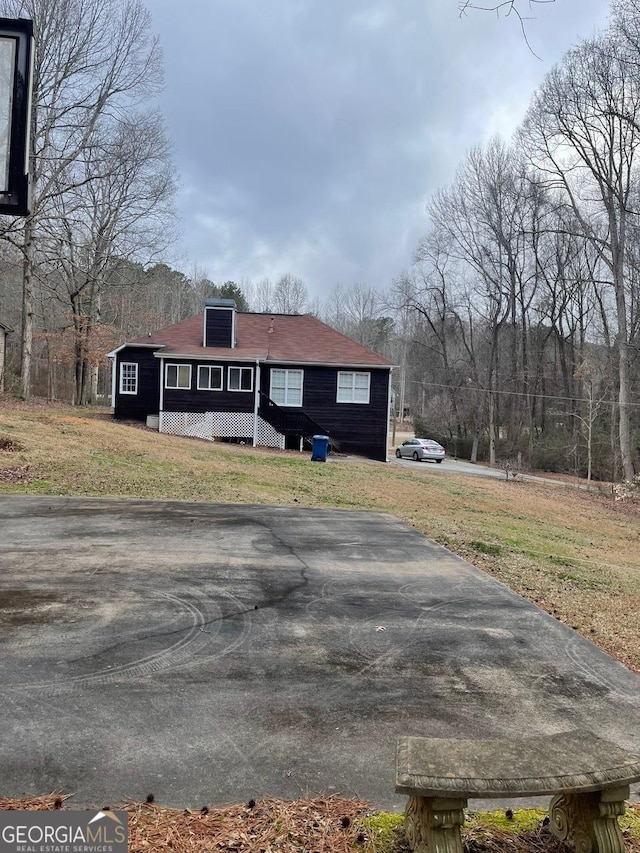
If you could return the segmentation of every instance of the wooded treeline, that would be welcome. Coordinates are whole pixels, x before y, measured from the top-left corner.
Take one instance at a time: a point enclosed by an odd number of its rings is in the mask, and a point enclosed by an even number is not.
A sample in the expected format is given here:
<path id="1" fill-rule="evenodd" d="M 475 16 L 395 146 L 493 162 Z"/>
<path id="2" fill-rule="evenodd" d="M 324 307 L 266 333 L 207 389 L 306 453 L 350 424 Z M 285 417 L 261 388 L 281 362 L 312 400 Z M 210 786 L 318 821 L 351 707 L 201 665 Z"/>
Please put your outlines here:
<path id="1" fill-rule="evenodd" d="M 364 285 L 336 286 L 322 299 L 310 299 L 306 283 L 289 273 L 276 280 L 211 282 L 203 269 L 184 274 L 160 261 L 172 236 L 173 171 L 160 116 L 143 108 L 162 80 L 160 58 L 145 8 L 136 0 L 4 0 L 3 14 L 25 12 L 35 19 L 40 48 L 37 55 L 33 129 L 34 214 L 25 221 L 4 221 L 0 244 L 0 321 L 22 331 L 10 338 L 7 388 L 27 398 L 32 394 L 81 403 L 106 398 L 109 378 L 104 353 L 117 344 L 200 312 L 205 297 L 234 297 L 242 311 L 309 312 L 394 361 L 395 411 L 414 415 L 421 431 L 444 442 L 449 451 L 492 462 L 521 459 L 523 465 L 631 481 L 640 455 L 640 396 L 638 392 L 640 332 L 640 0 L 614 0 L 609 29 L 570 51 L 536 92 L 524 122 L 512 140 L 494 139 L 469 151 L 450 185 L 441 188 L 429 202 L 427 227 L 411 265 L 381 292 Z"/>
<path id="2" fill-rule="evenodd" d="M 172 236 L 173 171 L 161 116 L 150 105 L 162 82 L 162 63 L 157 41 L 151 33 L 149 12 L 139 0 L 1 0 L 0 13 L 8 18 L 26 17 L 33 20 L 35 45 L 32 118 L 30 132 L 30 167 L 33 191 L 32 214 L 24 219 L 1 218 L 2 321 L 20 328 L 20 394 L 27 400 L 32 394 L 33 358 L 47 361 L 47 383 L 52 394 L 56 381 L 56 366 L 66 361 L 57 345 L 60 337 L 73 354 L 74 400 L 82 404 L 91 397 L 93 353 L 105 337 L 101 312 L 101 300 L 121 260 L 151 258 L 167 246 Z M 19 319 L 16 310 L 15 280 L 19 281 Z"/>
<path id="3" fill-rule="evenodd" d="M 431 425 L 447 411 L 447 425 L 454 434 L 473 437 L 472 455 L 479 440 L 486 436 L 488 461 L 521 455 L 528 464 L 632 481 L 639 454 L 640 402 L 638 391 L 640 312 L 640 191 L 638 159 L 640 139 L 640 0 L 613 0 L 609 29 L 568 52 L 535 94 L 524 121 L 510 144 L 497 138 L 468 152 L 451 185 L 439 190 L 429 204 L 429 230 L 417 249 L 414 267 L 396 283 L 396 298 L 410 309 L 415 331 L 413 343 L 432 364 L 426 372 L 413 357 L 408 363 L 411 383 L 423 383 L 429 399 L 425 412 Z"/>

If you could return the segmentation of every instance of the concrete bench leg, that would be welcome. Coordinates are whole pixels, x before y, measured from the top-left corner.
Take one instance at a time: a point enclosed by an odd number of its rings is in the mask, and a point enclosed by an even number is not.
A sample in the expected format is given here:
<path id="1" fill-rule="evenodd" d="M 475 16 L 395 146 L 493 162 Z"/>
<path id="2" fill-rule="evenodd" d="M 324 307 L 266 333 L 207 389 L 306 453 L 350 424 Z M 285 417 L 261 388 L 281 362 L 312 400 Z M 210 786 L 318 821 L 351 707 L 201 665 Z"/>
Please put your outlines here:
<path id="1" fill-rule="evenodd" d="M 561 794 L 554 797 L 550 804 L 550 829 L 560 839 L 568 842 L 579 853 L 624 853 L 625 847 L 617 817 L 625 812 L 625 801 L 630 795 L 629 786 L 581 794 Z"/>
<path id="2" fill-rule="evenodd" d="M 460 830 L 464 822 L 464 810 L 468 804 L 466 799 L 447 799 L 410 796 L 405 813 L 405 829 L 408 841 L 414 853 L 463 853 Z"/>

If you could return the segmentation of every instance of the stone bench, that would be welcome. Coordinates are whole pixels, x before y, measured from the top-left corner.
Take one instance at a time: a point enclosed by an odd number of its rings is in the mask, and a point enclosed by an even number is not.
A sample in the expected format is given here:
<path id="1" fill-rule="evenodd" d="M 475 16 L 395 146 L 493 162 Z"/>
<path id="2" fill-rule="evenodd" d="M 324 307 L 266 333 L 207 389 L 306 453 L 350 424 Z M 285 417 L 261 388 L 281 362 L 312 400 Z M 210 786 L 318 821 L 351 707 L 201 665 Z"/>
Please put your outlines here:
<path id="1" fill-rule="evenodd" d="M 509 798 L 552 796 L 550 807 L 550 828 L 555 835 L 570 844 L 579 853 L 624 853 L 624 840 L 616 817 L 624 813 L 630 784 L 640 780 L 640 758 L 586 731 L 575 731 L 548 736 L 524 737 L 516 742 L 509 738 L 498 740 L 475 740 L 404 737 L 397 739 L 396 792 L 410 796 L 404 817 L 407 838 L 414 853 L 463 853 L 460 832 L 468 799 Z"/>

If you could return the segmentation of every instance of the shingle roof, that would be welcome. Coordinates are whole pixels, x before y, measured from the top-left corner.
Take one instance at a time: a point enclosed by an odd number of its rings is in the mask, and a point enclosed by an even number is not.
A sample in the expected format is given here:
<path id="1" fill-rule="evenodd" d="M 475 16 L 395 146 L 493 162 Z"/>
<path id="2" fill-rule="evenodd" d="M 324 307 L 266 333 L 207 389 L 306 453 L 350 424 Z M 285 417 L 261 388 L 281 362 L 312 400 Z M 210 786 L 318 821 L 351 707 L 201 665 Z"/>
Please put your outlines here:
<path id="1" fill-rule="evenodd" d="M 236 345 L 234 349 L 202 346 L 203 334 L 203 315 L 197 315 L 143 337 L 127 342 L 131 344 L 155 344 L 162 345 L 161 353 L 208 358 L 259 359 L 278 362 L 327 364 L 390 367 L 392 362 L 335 330 L 310 315 L 255 314 L 237 312 L 236 317 Z"/>

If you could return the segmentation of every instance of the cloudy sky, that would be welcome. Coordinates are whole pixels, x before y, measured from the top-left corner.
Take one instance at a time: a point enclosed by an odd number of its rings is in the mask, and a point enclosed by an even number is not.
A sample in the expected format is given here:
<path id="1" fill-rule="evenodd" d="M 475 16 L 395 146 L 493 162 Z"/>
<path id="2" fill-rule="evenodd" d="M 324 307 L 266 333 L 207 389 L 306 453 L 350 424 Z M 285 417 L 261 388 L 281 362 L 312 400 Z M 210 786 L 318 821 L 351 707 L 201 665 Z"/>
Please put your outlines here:
<path id="1" fill-rule="evenodd" d="M 426 228 L 425 204 L 435 188 L 449 182 L 466 149 L 497 132 L 509 135 L 521 119 L 536 85 L 570 45 L 591 34 L 606 21 L 607 0 L 561 0 L 532 6 L 526 35 L 540 60 L 529 51 L 515 18 L 498 20 L 493 13 L 472 12 L 460 20 L 457 0 L 189 0 L 177 15 L 175 0 L 146 0 L 165 55 L 166 85 L 161 102 L 180 177 L 179 209 L 183 239 L 170 263 L 188 273 L 196 263 L 213 281 L 275 279 L 287 271 L 304 279 L 312 295 L 322 297 L 336 282 L 383 288 L 410 263 L 417 240 Z"/>

